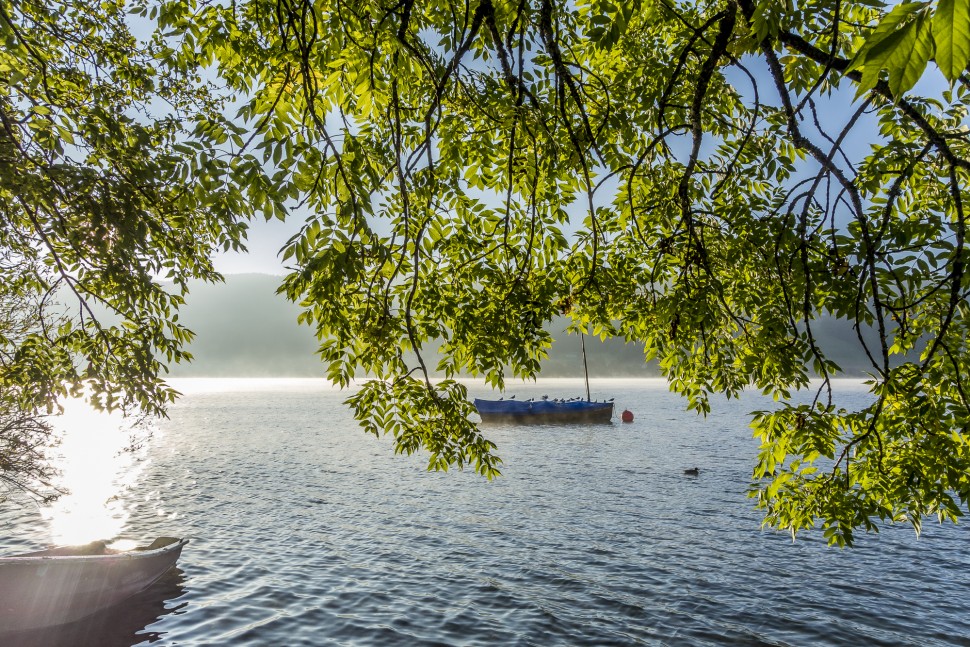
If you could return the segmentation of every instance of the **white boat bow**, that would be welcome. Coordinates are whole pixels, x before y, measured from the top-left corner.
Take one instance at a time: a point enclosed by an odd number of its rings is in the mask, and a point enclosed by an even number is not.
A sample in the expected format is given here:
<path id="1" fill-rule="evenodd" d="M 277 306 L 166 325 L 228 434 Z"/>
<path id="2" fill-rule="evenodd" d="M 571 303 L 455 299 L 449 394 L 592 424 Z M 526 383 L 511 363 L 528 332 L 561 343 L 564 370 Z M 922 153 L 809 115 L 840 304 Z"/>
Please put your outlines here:
<path id="1" fill-rule="evenodd" d="M 0 558 L 0 632 L 20 631 L 69 623 L 120 603 L 149 587 L 174 566 L 188 540 L 170 537 L 159 537 L 152 544 L 127 551 L 107 549 L 103 541 L 81 546 L 63 547 Z"/>

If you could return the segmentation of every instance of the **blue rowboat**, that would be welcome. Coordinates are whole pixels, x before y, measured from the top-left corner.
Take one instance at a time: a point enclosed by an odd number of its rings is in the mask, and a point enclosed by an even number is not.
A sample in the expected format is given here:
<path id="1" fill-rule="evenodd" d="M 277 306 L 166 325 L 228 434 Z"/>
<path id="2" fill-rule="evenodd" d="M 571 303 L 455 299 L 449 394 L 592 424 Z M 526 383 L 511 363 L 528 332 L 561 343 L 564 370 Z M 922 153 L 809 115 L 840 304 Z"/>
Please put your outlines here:
<path id="1" fill-rule="evenodd" d="M 586 400 L 553 400 L 521 401 L 512 399 L 494 400 L 475 399 L 474 404 L 484 423 L 555 424 L 611 423 L 614 406 L 613 402 L 594 402 Z"/>

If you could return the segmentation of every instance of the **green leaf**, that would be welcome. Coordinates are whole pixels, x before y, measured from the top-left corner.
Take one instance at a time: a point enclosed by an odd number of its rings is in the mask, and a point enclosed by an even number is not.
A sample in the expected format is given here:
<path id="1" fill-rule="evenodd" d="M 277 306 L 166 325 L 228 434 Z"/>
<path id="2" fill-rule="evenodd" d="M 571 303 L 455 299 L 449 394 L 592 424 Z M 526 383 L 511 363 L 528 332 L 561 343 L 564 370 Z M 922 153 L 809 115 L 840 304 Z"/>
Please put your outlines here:
<path id="1" fill-rule="evenodd" d="M 888 14 L 882 18 L 877 26 L 869 35 L 862 46 L 850 62 L 848 70 L 862 69 L 877 60 L 883 61 L 888 54 L 873 52 L 882 45 L 885 50 L 884 40 L 898 41 L 898 29 L 900 24 L 909 19 L 913 13 L 926 7 L 928 3 L 922 2 L 907 2 L 898 5 Z"/>
<path id="2" fill-rule="evenodd" d="M 903 36 L 897 44 L 887 62 L 889 73 L 889 87 L 894 97 L 899 97 L 914 86 L 921 77 L 932 54 L 932 41 L 930 23 L 924 16 L 920 16 L 916 20 L 909 23 L 903 28 Z"/>
<path id="3" fill-rule="evenodd" d="M 970 0 L 940 0 L 932 19 L 932 33 L 936 49 L 936 62 L 945 77 L 952 83 L 965 72 L 970 62 Z"/>

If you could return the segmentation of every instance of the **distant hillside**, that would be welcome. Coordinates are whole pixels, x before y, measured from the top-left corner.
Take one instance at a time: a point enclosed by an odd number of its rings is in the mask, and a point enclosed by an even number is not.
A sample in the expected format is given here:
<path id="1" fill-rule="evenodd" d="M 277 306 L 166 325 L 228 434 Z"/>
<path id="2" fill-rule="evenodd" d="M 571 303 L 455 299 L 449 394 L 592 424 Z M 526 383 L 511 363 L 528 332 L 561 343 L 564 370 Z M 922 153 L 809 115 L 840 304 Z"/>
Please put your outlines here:
<path id="1" fill-rule="evenodd" d="M 172 377 L 320 377 L 325 375 L 325 368 L 315 354 L 317 344 L 312 329 L 296 324 L 300 308 L 275 293 L 281 281 L 280 277 L 261 274 L 228 275 L 224 284 L 194 284 L 180 313 L 180 321 L 197 334 L 189 350 L 196 357 L 192 363 L 172 367 Z M 601 342 L 596 338 L 586 337 L 587 357 L 591 377 L 646 377 L 659 375 L 656 366 L 643 361 L 643 344 L 627 344 L 618 338 Z M 845 370 L 854 375 L 860 374 L 867 365 L 850 325 L 830 319 L 824 319 L 813 324 L 823 346 Z M 548 359 L 543 366 L 543 375 L 550 377 L 577 377 L 582 375 L 582 354 L 580 337 L 564 335 L 565 321 L 555 321 L 549 327 L 556 341 Z"/>
<path id="2" fill-rule="evenodd" d="M 296 324 L 300 308 L 275 293 L 282 277 L 260 274 L 228 275 L 224 284 L 194 284 L 180 313 L 180 322 L 197 334 L 189 349 L 194 356 L 194 362 L 173 367 L 171 375 L 179 377 L 197 376 L 218 377 L 238 376 L 251 377 L 323 377 L 325 370 L 315 352 L 317 345 L 313 332 L 309 327 Z"/>

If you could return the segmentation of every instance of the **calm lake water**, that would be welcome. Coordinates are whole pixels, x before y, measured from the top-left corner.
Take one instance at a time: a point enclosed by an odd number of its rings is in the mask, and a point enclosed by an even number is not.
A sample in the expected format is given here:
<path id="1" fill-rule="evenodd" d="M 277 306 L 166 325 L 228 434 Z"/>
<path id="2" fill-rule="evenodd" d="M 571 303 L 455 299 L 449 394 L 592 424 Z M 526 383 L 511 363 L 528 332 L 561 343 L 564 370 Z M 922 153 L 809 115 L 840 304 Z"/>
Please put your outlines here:
<path id="1" fill-rule="evenodd" d="M 142 450 L 118 454 L 125 439 L 96 417 L 80 422 L 61 449 L 71 494 L 50 508 L 8 506 L 0 512 L 0 553 L 101 538 L 130 543 L 166 534 L 191 538 L 177 570 L 129 604 L 59 631 L 0 637 L 2 645 L 685 645 L 970 645 L 970 537 L 965 526 L 927 524 L 918 540 L 910 527 L 887 527 L 879 535 L 859 536 L 857 548 L 842 551 L 825 546 L 819 534 L 802 534 L 794 544 L 786 534 L 760 530 L 760 516 L 746 496 L 755 453 L 746 413 L 772 404 L 753 395 L 731 403 L 718 399 L 709 418 L 698 418 L 659 380 L 594 381 L 594 398 L 611 397 L 637 415 L 633 424 L 581 427 L 490 427 L 505 463 L 502 477 L 490 483 L 470 472 L 427 473 L 425 456 L 395 457 L 390 441 L 361 433 L 341 401 L 347 394 L 313 380 L 187 380 L 174 382 L 184 395 Z M 513 389 L 519 397 L 582 395 L 582 381 L 549 380 Z M 847 402 L 866 400 L 861 385 L 841 384 Z M 699 477 L 685 477 L 684 468 L 699 466 Z"/>

